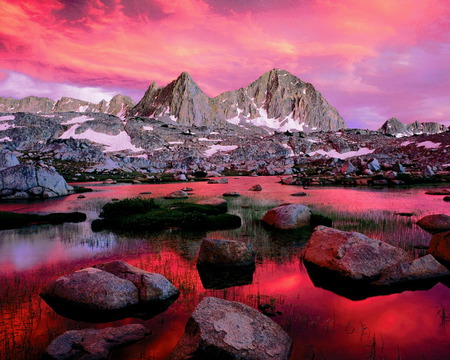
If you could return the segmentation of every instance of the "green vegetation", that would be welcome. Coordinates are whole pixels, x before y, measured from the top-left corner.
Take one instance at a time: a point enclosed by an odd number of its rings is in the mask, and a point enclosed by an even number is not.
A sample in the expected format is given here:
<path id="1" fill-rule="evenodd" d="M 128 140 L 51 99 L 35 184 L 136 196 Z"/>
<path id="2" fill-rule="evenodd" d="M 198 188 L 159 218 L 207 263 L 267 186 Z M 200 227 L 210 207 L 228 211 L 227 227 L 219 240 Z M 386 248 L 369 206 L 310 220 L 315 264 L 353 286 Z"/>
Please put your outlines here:
<path id="1" fill-rule="evenodd" d="M 28 214 L 0 211 L 0 230 L 17 228 L 31 225 L 50 224 L 61 224 L 65 222 L 82 222 L 86 220 L 86 215 L 80 212 L 64 213 L 54 213 L 47 215 Z"/>
<path id="2" fill-rule="evenodd" d="M 92 229 L 96 231 L 104 229 L 123 230 L 129 231 L 132 230 L 161 230 L 169 228 L 177 228 L 187 230 L 211 230 L 236 228 L 241 226 L 241 221 L 240 217 L 236 215 L 226 214 L 227 209 L 226 204 L 217 206 L 211 205 L 201 205 L 190 203 L 173 203 L 162 205 L 156 204 L 153 199 L 132 198 L 106 204 L 103 208 L 100 215 L 101 219 L 95 220 L 92 224 Z"/>

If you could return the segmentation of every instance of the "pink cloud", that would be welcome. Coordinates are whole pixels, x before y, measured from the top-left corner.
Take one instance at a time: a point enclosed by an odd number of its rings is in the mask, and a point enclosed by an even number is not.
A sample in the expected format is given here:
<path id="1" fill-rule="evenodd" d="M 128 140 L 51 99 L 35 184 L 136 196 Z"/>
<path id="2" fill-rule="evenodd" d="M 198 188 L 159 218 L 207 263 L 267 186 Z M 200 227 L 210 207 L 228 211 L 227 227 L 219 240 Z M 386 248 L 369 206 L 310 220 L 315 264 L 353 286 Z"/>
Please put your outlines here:
<path id="1" fill-rule="evenodd" d="M 182 0 L 175 2 L 159 0 L 105 0 L 85 1 L 51 0 L 47 1 L 27 0 L 15 3 L 0 0 L 0 48 L 4 49 L 0 62 L 0 68 L 25 74 L 42 81 L 71 83 L 75 86 L 94 86 L 106 88 L 122 88 L 124 93 L 144 92 L 150 81 L 155 80 L 161 85 L 167 84 L 183 71 L 188 71 L 209 96 L 215 96 L 221 92 L 245 86 L 273 67 L 286 69 L 303 80 L 313 83 L 351 124 L 382 122 L 388 117 L 397 116 L 407 122 L 417 120 L 426 121 L 429 117 L 442 122 L 448 121 L 448 101 L 444 95 L 449 93 L 450 81 L 444 74 L 448 74 L 449 32 L 447 20 L 450 16 L 450 5 L 439 0 L 362 2 L 357 0 L 332 1 L 232 1 Z"/>

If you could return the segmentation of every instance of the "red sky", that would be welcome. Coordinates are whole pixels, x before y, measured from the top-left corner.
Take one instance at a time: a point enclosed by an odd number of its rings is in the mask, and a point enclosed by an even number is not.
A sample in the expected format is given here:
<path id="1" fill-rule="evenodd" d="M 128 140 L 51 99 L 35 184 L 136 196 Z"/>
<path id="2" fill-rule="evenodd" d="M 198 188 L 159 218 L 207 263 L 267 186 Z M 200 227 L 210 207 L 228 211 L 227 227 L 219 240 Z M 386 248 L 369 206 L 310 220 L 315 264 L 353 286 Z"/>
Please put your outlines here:
<path id="1" fill-rule="evenodd" d="M 417 121 L 436 121 L 450 125 L 450 2 L 439 0 L 208 0 L 0 0 L 0 95 L 21 98 L 29 95 L 46 96 L 55 99 L 65 95 L 96 102 L 119 93 L 132 96 L 137 102 L 153 79 L 162 86 L 173 80 L 183 71 L 187 71 L 209 97 L 245 86 L 273 68 L 284 68 L 304 81 L 311 82 L 343 116 L 349 127 L 378 128 L 388 118 L 394 116 L 406 123 Z"/>

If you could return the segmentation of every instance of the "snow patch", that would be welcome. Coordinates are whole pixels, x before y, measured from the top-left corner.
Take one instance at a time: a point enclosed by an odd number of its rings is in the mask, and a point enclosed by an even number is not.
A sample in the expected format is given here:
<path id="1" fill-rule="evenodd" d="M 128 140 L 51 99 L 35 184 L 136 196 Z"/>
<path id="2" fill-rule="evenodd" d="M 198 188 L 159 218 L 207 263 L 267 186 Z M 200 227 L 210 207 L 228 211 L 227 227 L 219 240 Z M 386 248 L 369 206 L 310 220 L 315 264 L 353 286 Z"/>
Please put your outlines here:
<path id="1" fill-rule="evenodd" d="M 205 156 L 209 157 L 215 154 L 220 151 L 223 152 L 235 150 L 235 149 L 239 147 L 235 145 L 226 146 L 220 145 L 212 145 L 208 149 L 204 151 Z"/>
<path id="2" fill-rule="evenodd" d="M 407 146 L 411 144 L 412 143 L 414 142 L 411 141 L 405 141 L 401 143 L 400 146 L 403 146 L 401 147 L 406 146 Z"/>
<path id="3" fill-rule="evenodd" d="M 431 141 L 423 141 L 425 142 L 417 143 L 416 147 L 424 147 L 428 149 L 436 149 L 440 147 L 441 143 L 435 143 Z"/>
<path id="4" fill-rule="evenodd" d="M 84 116 L 81 116 L 75 117 L 65 122 L 61 123 L 63 125 L 80 124 L 91 120 L 95 120 L 94 118 L 86 116 L 82 115 Z"/>
<path id="5" fill-rule="evenodd" d="M 0 138 L 0 142 L 4 142 L 8 141 L 12 142 L 12 139 L 8 137 L 2 137 L 4 138 Z"/>
<path id="6" fill-rule="evenodd" d="M 151 126 L 143 126 L 143 130 L 148 131 L 152 131 L 155 129 Z"/>
<path id="7" fill-rule="evenodd" d="M 15 118 L 15 116 L 13 115 L 8 115 L 4 116 L 0 116 L 0 121 L 7 121 L 14 120 Z"/>
<path id="8" fill-rule="evenodd" d="M 14 124 L 5 123 L 1 123 L 0 126 L 0 131 L 2 131 L 12 128 L 14 128 L 19 127 Z"/>
<path id="9" fill-rule="evenodd" d="M 220 142 L 224 140 L 222 139 L 213 139 L 203 138 L 199 138 L 198 141 L 203 141 L 216 142 Z"/>
<path id="10" fill-rule="evenodd" d="M 282 146 L 288 150 L 289 150 L 289 155 L 287 156 L 291 156 L 290 157 L 295 155 L 294 152 L 291 147 L 287 144 L 282 144 Z"/>
<path id="11" fill-rule="evenodd" d="M 356 151 L 351 151 L 344 153 L 339 153 L 335 150 L 334 149 L 327 152 L 323 150 L 318 150 L 307 154 L 311 156 L 318 155 L 326 156 L 331 158 L 346 159 L 351 157 L 365 155 L 373 153 L 376 150 L 374 149 L 365 148 L 361 148 Z"/>
<path id="12" fill-rule="evenodd" d="M 168 144 L 173 145 L 178 144 L 182 144 L 185 142 L 179 141 L 171 141 L 173 142 L 168 142 Z"/>

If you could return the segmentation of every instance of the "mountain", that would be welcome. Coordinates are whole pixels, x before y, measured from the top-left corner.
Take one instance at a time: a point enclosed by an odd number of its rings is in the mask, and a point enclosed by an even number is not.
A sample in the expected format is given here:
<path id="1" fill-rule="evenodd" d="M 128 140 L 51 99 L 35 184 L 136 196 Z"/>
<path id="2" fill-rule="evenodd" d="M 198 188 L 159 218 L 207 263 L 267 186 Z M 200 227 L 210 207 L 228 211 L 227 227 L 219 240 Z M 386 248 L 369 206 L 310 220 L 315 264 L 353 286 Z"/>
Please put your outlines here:
<path id="1" fill-rule="evenodd" d="M 122 117 L 128 109 L 134 106 L 134 102 L 130 97 L 121 95 L 116 95 L 108 102 L 104 100 L 97 104 L 69 97 L 63 97 L 56 102 L 49 98 L 29 96 L 19 100 L 0 97 L 0 113 L 14 113 L 18 112 L 39 113 L 48 114 L 58 112 L 67 112 L 71 111 L 78 112 L 92 112 L 105 113 Z"/>
<path id="2" fill-rule="evenodd" d="M 409 136 L 413 135 L 426 134 L 436 134 L 447 131 L 447 126 L 434 122 L 428 122 L 420 123 L 416 121 L 410 124 L 405 124 L 401 122 L 401 121 L 394 117 L 389 119 L 377 130 L 385 135 L 389 135 L 397 137 Z"/>
<path id="3" fill-rule="evenodd" d="M 159 88 L 154 81 L 150 86 L 139 103 L 127 112 L 127 117 L 136 116 L 150 117 L 157 119 L 170 119 L 182 125 L 211 126 L 226 126 L 230 124 L 246 127 L 253 126 L 265 128 L 271 132 L 276 131 L 296 130 L 303 131 L 335 131 L 347 126 L 339 114 L 311 84 L 302 81 L 285 70 L 274 69 L 265 74 L 245 88 L 226 92 L 214 98 L 209 98 L 192 79 L 189 74 L 183 73 L 175 80 L 163 88 Z"/>
<path id="4" fill-rule="evenodd" d="M 159 119 L 169 119 L 183 125 L 209 126 L 214 125 L 218 125 L 223 119 L 220 113 L 215 110 L 215 105 L 214 101 L 208 97 L 192 79 L 188 73 L 183 72 L 178 78 L 163 88 L 159 88 L 154 81 L 150 86 L 144 96 L 136 106 L 127 112 L 128 117 L 135 116 L 149 117 Z"/>
<path id="5" fill-rule="evenodd" d="M 265 74 L 245 88 L 224 93 L 215 98 L 218 107 L 225 115 L 227 121 L 237 124 L 250 124 L 261 126 L 280 131 L 292 130 L 307 131 L 321 130 L 328 131 L 336 131 L 347 126 L 335 108 L 331 106 L 321 94 L 310 84 L 302 81 L 285 70 L 273 69 Z"/>

